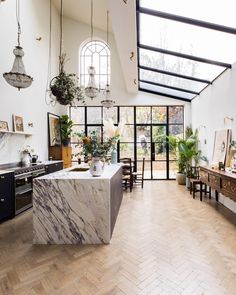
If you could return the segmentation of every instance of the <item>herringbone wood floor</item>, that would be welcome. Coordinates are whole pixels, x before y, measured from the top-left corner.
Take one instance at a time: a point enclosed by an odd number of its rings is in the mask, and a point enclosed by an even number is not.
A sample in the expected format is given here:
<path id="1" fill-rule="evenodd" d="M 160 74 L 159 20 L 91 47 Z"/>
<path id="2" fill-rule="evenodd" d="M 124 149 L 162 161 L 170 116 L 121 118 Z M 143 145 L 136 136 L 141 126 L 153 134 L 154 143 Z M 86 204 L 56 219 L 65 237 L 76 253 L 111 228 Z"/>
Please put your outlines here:
<path id="1" fill-rule="evenodd" d="M 64 295 L 126 294 L 130 295 L 137 294 L 192 294 L 232 295 L 236 294 L 236 216 L 222 206 L 217 206 L 214 201 L 206 200 L 200 204 L 199 199 L 193 200 L 183 187 L 177 186 L 175 182 L 146 182 L 144 190 L 137 188 L 131 193 L 125 194 L 111 243 L 103 246 L 32 246 L 32 213 L 28 212 L 12 220 L 0 225 L 0 294 L 60 294 Z"/>

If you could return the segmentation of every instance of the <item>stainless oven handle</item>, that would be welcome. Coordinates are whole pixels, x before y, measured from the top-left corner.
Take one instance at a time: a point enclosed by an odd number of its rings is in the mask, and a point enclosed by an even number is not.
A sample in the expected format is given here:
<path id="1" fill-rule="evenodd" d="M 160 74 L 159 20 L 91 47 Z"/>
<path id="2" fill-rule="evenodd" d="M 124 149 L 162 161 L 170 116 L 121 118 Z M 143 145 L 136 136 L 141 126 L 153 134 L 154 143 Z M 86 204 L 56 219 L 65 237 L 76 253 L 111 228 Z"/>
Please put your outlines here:
<path id="1" fill-rule="evenodd" d="M 32 176 L 32 172 L 26 172 L 28 173 L 18 174 L 20 175 L 15 175 L 15 179 L 17 179 L 15 180 L 25 178 L 29 176 Z"/>
<path id="2" fill-rule="evenodd" d="M 27 189 L 23 191 L 17 192 L 16 193 L 16 197 L 18 195 L 22 195 L 26 193 L 34 191 L 32 189 L 31 187 L 31 189 Z"/>
<path id="3" fill-rule="evenodd" d="M 32 173 L 32 177 L 37 177 L 41 175 L 41 176 L 45 174 L 45 170 L 43 169 L 39 171 L 37 171 Z"/>

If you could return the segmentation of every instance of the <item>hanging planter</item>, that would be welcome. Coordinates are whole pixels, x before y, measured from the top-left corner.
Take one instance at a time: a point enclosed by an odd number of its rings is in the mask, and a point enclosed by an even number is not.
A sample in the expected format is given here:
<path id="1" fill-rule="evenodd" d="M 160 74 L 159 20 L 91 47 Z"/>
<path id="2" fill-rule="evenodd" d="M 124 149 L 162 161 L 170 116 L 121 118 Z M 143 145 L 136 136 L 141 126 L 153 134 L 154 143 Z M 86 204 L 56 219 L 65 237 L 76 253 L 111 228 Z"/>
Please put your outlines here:
<path id="1" fill-rule="evenodd" d="M 84 97 L 82 89 L 78 86 L 78 77 L 74 74 L 69 74 L 64 71 L 64 66 L 66 54 L 61 54 L 63 55 L 59 57 L 59 65 L 60 71 L 59 75 L 53 78 L 50 83 L 50 87 L 51 93 L 55 96 L 57 101 L 62 105 L 72 105 L 75 100 L 82 101 L 84 104 Z"/>
<path id="2" fill-rule="evenodd" d="M 62 45 L 63 21 L 62 23 L 63 17 L 62 11 L 63 9 L 63 0 L 61 0 L 60 17 L 60 43 L 59 66 L 59 75 L 53 78 L 50 83 L 49 85 L 51 93 L 55 96 L 57 102 L 61 104 L 62 105 L 72 105 L 76 100 L 81 101 L 84 103 L 84 95 L 83 91 L 78 85 L 78 78 L 76 74 L 69 74 L 65 72 L 64 67 L 66 60 L 66 54 L 62 52 Z"/>

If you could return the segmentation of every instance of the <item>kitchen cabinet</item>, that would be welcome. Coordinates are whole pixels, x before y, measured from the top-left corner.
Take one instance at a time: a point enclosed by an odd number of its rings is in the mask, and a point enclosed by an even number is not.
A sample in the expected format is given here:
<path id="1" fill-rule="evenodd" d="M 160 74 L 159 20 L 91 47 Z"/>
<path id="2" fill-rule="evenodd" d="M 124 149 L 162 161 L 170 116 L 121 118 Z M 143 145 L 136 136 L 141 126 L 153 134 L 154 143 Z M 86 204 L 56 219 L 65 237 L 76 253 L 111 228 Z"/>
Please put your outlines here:
<path id="1" fill-rule="evenodd" d="M 0 174 L 0 222 L 4 220 L 5 219 L 10 218 L 14 216 L 14 173 L 10 172 L 8 173 L 4 173 Z"/>
<path id="2" fill-rule="evenodd" d="M 49 174 L 63 169 L 63 161 L 56 161 L 55 163 L 53 160 L 51 164 L 50 161 L 45 164 L 46 174 Z"/>
<path id="3" fill-rule="evenodd" d="M 63 160 L 63 168 L 68 168 L 72 166 L 72 148 L 70 147 L 58 146 L 54 146 L 56 147 L 49 147 L 49 157 L 52 157 L 53 160 Z"/>

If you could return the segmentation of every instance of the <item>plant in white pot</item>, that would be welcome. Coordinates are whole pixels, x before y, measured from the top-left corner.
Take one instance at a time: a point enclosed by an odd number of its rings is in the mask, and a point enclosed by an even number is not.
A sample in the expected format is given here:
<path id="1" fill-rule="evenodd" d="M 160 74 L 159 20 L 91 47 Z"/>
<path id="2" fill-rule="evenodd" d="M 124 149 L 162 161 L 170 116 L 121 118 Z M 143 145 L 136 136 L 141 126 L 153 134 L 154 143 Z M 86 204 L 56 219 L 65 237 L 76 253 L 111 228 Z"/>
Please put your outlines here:
<path id="1" fill-rule="evenodd" d="M 186 183 L 186 176 L 190 177 L 192 176 L 188 173 L 191 173 L 192 160 L 194 159 L 197 160 L 199 156 L 200 158 L 201 152 L 198 148 L 198 134 L 197 130 L 193 133 L 194 132 L 190 132 L 190 128 L 188 128 L 186 133 L 186 137 L 185 139 L 177 137 L 172 135 L 168 136 L 168 141 L 170 146 L 170 150 L 176 154 L 178 167 L 178 171 L 176 177 L 177 182 L 181 185 L 185 185 Z"/>

